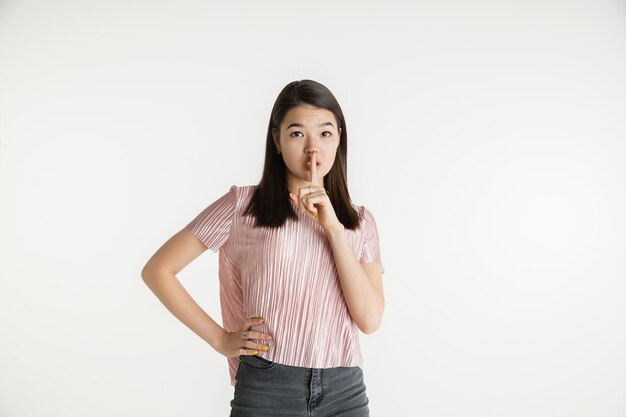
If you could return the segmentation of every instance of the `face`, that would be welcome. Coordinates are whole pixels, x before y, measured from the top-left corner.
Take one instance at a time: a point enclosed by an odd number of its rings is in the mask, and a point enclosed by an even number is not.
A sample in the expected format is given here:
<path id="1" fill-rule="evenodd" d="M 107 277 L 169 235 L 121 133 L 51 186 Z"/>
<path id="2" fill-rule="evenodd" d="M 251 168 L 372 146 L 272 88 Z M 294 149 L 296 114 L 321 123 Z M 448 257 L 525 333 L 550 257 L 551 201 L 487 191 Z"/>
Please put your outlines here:
<path id="1" fill-rule="evenodd" d="M 280 131 L 272 130 L 274 141 L 283 158 L 287 168 L 287 175 L 288 187 L 291 192 L 297 192 L 297 188 L 306 186 L 311 183 L 310 175 L 311 169 L 310 161 L 312 153 L 316 154 L 317 170 L 320 181 L 329 172 L 334 162 L 341 132 L 334 115 L 331 111 L 307 104 L 303 104 L 290 109 L 286 114 L 280 126 Z"/>

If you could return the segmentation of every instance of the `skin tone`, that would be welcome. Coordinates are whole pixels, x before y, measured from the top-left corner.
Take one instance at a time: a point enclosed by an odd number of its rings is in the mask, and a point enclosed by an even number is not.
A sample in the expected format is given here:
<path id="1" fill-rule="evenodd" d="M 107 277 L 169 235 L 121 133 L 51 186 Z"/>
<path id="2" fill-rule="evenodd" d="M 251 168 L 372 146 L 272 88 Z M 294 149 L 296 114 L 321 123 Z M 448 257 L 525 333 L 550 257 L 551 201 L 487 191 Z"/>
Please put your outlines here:
<path id="1" fill-rule="evenodd" d="M 371 333 L 379 327 L 384 307 L 381 266 L 377 263 L 360 264 L 346 238 L 345 229 L 338 219 L 323 186 L 323 178 L 330 170 L 334 161 L 341 131 L 332 112 L 309 105 L 301 105 L 288 110 L 280 127 L 280 131 L 273 130 L 273 137 L 287 167 L 287 180 L 291 199 L 309 218 L 322 226 L 330 243 L 346 304 L 353 319 L 362 332 Z M 158 249 L 146 264 L 141 273 L 143 280 L 169 311 L 195 333 L 221 354 L 229 358 L 244 355 L 253 355 L 269 348 L 268 342 L 272 339 L 271 335 L 256 331 L 252 328 L 263 323 L 263 318 L 248 318 L 240 331 L 228 332 L 220 326 L 198 305 L 181 284 L 176 275 L 207 249 L 189 230 L 183 228 Z"/>

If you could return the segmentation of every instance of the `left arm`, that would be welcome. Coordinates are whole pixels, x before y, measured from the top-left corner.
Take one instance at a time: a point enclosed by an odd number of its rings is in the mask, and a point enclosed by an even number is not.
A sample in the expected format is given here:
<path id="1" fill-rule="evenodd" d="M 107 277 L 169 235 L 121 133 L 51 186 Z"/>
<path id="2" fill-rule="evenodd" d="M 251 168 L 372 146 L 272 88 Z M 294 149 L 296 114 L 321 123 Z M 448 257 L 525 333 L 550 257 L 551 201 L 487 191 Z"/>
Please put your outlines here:
<path id="1" fill-rule="evenodd" d="M 369 263 L 361 264 L 356 257 L 346 238 L 344 227 L 339 223 L 335 226 L 325 229 L 333 254 L 343 293 L 349 312 L 356 324 L 362 332 L 369 334 L 378 329 L 381 323 L 384 307 L 384 300 L 381 265 L 377 263 Z"/>

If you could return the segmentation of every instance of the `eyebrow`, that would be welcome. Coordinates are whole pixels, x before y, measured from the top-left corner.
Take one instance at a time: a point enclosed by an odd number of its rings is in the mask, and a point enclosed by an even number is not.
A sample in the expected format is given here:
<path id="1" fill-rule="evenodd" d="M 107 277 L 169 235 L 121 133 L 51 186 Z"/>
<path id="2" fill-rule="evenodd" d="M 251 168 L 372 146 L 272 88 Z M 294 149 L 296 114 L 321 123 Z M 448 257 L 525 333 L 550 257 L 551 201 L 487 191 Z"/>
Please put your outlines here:
<path id="1" fill-rule="evenodd" d="M 301 124 L 297 123 L 292 123 L 288 125 L 286 129 L 288 129 L 292 127 L 305 127 Z M 326 122 L 319 125 L 318 126 L 320 127 L 327 126 L 331 125 L 330 126 L 334 127 L 334 125 L 330 122 Z"/>

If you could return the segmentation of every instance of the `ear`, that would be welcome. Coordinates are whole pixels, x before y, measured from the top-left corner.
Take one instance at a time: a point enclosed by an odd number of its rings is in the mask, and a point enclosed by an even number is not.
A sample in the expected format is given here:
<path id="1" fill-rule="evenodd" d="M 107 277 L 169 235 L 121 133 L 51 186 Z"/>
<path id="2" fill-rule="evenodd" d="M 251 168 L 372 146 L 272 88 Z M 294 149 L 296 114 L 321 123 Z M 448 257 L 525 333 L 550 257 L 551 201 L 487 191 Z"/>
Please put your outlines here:
<path id="1" fill-rule="evenodd" d="M 272 135 L 275 146 L 280 153 L 279 139 L 279 137 L 278 133 L 275 128 L 272 128 Z"/>

